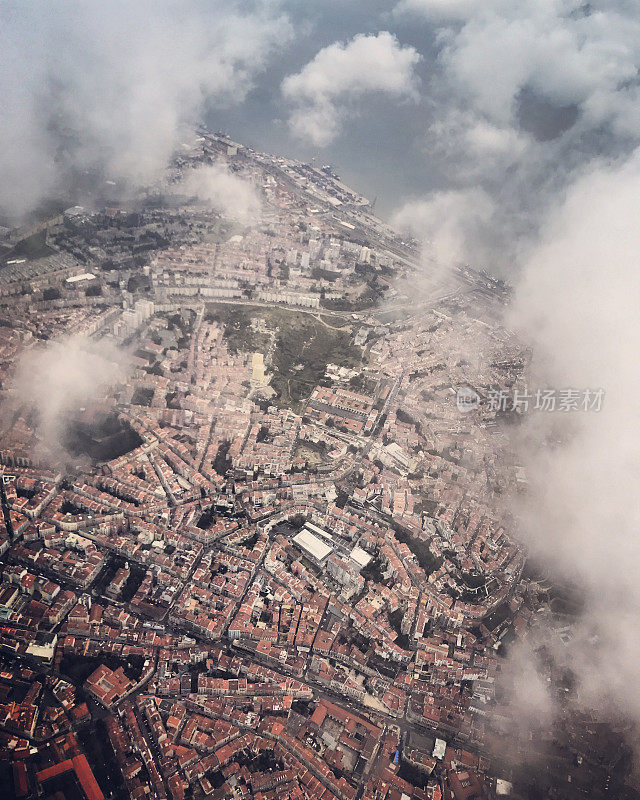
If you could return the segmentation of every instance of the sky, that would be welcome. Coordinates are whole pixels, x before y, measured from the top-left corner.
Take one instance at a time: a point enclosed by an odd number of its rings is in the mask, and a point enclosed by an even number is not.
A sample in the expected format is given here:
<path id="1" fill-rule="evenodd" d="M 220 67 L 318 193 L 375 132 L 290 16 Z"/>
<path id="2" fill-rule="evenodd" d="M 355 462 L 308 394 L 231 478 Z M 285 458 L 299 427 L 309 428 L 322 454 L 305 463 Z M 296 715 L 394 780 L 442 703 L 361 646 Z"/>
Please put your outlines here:
<path id="1" fill-rule="evenodd" d="M 514 445 L 531 478 L 530 506 L 519 510 L 523 540 L 552 571 L 579 580 L 587 593 L 589 617 L 568 653 L 580 667 L 581 694 L 590 702 L 630 712 L 639 721 L 640 648 L 628 634 L 640 612 L 640 524 L 636 495 L 640 477 L 636 360 L 640 340 L 639 229 L 640 203 L 640 0 L 150 0 L 85 3 L 58 0 L 42 3 L 0 0 L 0 98 L 0 213 L 14 221 L 75 185 L 112 180 L 135 189 L 157 180 L 186 127 L 200 120 L 259 150 L 332 164 L 347 182 L 377 202 L 376 211 L 421 241 L 424 251 L 445 268 L 464 262 L 507 277 L 516 290 L 509 324 L 534 345 L 536 373 L 556 387 L 606 389 L 603 413 L 573 417 L 565 448 L 554 452 L 545 445 L 558 419 L 531 419 Z M 225 193 L 229 175 L 205 175 L 212 199 Z M 242 198 L 242 210 L 255 208 L 249 193 Z"/>

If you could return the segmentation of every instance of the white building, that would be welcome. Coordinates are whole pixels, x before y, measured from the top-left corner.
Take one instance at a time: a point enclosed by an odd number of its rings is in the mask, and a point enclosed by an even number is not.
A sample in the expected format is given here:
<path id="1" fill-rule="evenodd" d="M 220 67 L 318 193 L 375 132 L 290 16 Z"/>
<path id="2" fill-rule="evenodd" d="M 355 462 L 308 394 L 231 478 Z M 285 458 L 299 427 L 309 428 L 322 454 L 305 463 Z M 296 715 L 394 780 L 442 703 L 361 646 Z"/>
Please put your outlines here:
<path id="1" fill-rule="evenodd" d="M 333 547 L 304 528 L 293 538 L 293 542 L 299 547 L 301 551 L 315 563 L 322 566 L 333 551 Z"/>

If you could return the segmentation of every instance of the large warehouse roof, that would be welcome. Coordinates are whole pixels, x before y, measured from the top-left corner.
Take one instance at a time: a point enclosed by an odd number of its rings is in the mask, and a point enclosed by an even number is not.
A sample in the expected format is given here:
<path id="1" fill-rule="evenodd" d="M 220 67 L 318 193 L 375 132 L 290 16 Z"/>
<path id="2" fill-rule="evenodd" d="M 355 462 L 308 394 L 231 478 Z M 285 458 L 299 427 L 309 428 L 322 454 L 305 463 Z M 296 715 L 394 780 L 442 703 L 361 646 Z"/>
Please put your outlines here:
<path id="1" fill-rule="evenodd" d="M 295 544 L 317 561 L 320 562 L 327 558 L 334 548 L 328 545 L 320 539 L 312 534 L 308 530 L 302 529 L 293 539 Z"/>
<path id="2" fill-rule="evenodd" d="M 313 535 L 317 536 L 325 540 L 333 541 L 333 536 L 328 532 L 322 528 L 317 526 L 311 522 L 307 521 L 303 527 Z"/>

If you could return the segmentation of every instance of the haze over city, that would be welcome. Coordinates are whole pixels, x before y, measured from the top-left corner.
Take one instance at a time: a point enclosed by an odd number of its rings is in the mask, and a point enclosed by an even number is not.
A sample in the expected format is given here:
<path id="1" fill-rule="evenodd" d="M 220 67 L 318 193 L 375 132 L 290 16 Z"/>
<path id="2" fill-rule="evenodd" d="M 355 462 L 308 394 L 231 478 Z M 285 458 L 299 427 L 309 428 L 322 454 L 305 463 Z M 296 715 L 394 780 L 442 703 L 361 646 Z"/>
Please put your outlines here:
<path id="1" fill-rule="evenodd" d="M 32 4 L 0 0 L 0 425 L 2 469 L 0 543 L 0 797 L 341 798 L 638 798 L 638 617 L 640 606 L 638 377 L 640 210 L 640 3 L 635 0 L 387 0 L 235 0 Z"/>

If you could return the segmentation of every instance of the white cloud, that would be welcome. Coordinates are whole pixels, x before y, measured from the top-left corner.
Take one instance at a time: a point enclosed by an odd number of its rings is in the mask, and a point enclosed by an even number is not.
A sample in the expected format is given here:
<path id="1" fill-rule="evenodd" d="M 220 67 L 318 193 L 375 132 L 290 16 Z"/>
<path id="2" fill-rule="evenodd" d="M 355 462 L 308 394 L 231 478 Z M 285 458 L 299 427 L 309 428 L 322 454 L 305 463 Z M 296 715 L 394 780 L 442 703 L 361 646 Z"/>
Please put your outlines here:
<path id="1" fill-rule="evenodd" d="M 397 217 L 438 245 L 444 261 L 464 260 L 491 268 L 488 251 L 503 259 L 517 292 L 508 324 L 534 345 L 535 388 L 606 390 L 603 411 L 531 415 L 513 435 L 517 463 L 525 465 L 531 486 L 525 503 L 516 509 L 526 549 L 553 575 L 573 580 L 587 600 L 584 614 L 573 630 L 573 638 L 554 652 L 554 657 L 574 673 L 578 689 L 573 701 L 582 709 L 599 708 L 605 719 L 628 718 L 640 722 L 640 702 L 636 688 L 640 674 L 640 647 L 633 633 L 640 610 L 640 512 L 636 488 L 640 482 L 637 347 L 640 336 L 640 278 L 638 270 L 640 195 L 640 16 L 636 1 L 522 0 L 455 1 L 403 0 L 396 10 L 436 26 L 440 50 L 430 86 L 434 117 L 423 146 L 455 189 L 429 193 L 403 207 Z M 535 720 L 539 708 L 550 711 L 546 693 L 519 692 L 511 696 L 511 713 L 526 724 L 548 724 L 548 716 Z M 537 126 L 556 114 L 559 120 L 556 132 L 546 136 Z M 522 649 L 516 656 L 515 675 L 535 661 Z M 477 193 L 483 191 L 490 214 L 477 217 Z"/>
<path id="2" fill-rule="evenodd" d="M 242 12 L 243 3 L 214 0 L 206 5 L 186 0 L 144 0 L 133 4 L 122 1 L 82 4 L 62 0 L 45 4 L 9 4 L 0 36 L 0 93 L 4 102 L 0 136 L 0 206 L 16 212 L 26 210 L 69 180 L 69 170 L 100 169 L 110 178 L 141 184 L 156 179 L 178 141 L 180 125 L 197 122 L 205 105 L 238 103 L 246 96 L 257 73 L 264 69 L 270 57 L 292 36 L 291 24 L 269 1 L 254 3 L 252 12 Z"/>
<path id="3" fill-rule="evenodd" d="M 476 111 L 503 125 L 513 119 L 515 101 L 522 88 L 529 87 L 557 104 L 586 103 L 597 93 L 616 95 L 625 83 L 636 79 L 640 52 L 640 17 L 636 3 L 615 0 L 605 3 L 585 4 L 576 0 L 552 0 L 542 3 L 533 3 L 528 0 L 403 0 L 396 8 L 397 12 L 421 15 L 441 26 L 442 49 L 439 57 L 444 77 L 456 94 L 463 95 Z"/>
<path id="4" fill-rule="evenodd" d="M 503 178 L 504 170 L 530 156 L 539 149 L 530 135 L 509 124 L 504 125 L 493 122 L 471 109 L 446 105 L 439 109 L 435 119 L 426 133 L 424 150 L 448 166 L 448 175 L 458 183 L 474 185 L 479 181 L 492 178 L 498 171 Z"/>
<path id="5" fill-rule="evenodd" d="M 468 189 L 459 191 L 453 190 L 436 192 L 428 197 L 407 202 L 394 215 L 392 223 L 397 229 L 408 231 L 422 243 L 423 257 L 436 262 L 437 266 L 447 268 L 462 263 L 468 263 L 471 256 L 477 256 L 479 240 L 483 237 L 494 211 L 493 202 L 487 193 L 480 189 Z"/>
<path id="6" fill-rule="evenodd" d="M 28 406 L 36 412 L 38 438 L 45 449 L 60 457 L 64 456 L 64 440 L 70 417 L 82 407 L 102 398 L 110 388 L 126 380 L 130 365 L 127 354 L 103 341 L 96 341 L 80 335 L 51 340 L 45 346 L 33 348 L 24 352 L 18 361 L 14 377 L 9 388 L 9 398 L 10 407 Z"/>
<path id="7" fill-rule="evenodd" d="M 552 0 L 546 3 L 531 3 L 526 0 L 488 0 L 476 7 L 459 30 L 453 34 L 441 55 L 441 61 L 449 76 L 466 95 L 477 110 L 504 124 L 513 118 L 515 98 L 526 85 L 558 104 L 583 103 L 596 91 L 616 92 L 622 83 L 635 78 L 640 50 L 640 18 L 634 18 L 618 9 L 615 2 L 608 5 L 606 10 L 585 14 L 576 12 L 579 4 L 565 0 Z"/>
<path id="8" fill-rule="evenodd" d="M 551 210 L 537 246 L 525 258 L 523 277 L 518 287 L 511 320 L 535 346 L 536 370 L 547 378 L 547 385 L 579 389 L 605 389 L 603 411 L 566 414 L 561 429 L 566 445 L 554 448 L 540 447 L 552 424 L 558 433 L 559 414 L 537 414 L 530 420 L 520 456 L 527 467 L 531 485 L 529 502 L 522 512 L 522 534 L 530 551 L 554 573 L 572 578 L 586 595 L 587 605 L 582 623 L 562 656 L 576 674 L 581 702 L 597 706 L 608 714 L 629 715 L 640 721 L 640 699 L 636 689 L 640 674 L 640 644 L 632 633 L 640 608 L 640 507 L 637 501 L 637 487 L 640 483 L 640 419 L 638 412 L 640 377 L 637 368 L 637 344 L 640 340 L 640 277 L 638 271 L 640 195 L 640 149 L 626 161 L 616 165 L 601 165 L 587 172 L 570 187 L 564 200 Z"/>
<path id="9" fill-rule="evenodd" d="M 396 98 L 416 98 L 417 84 L 415 69 L 421 57 L 413 47 L 401 45 L 391 33 L 384 31 L 374 35 L 358 35 L 346 43 L 337 42 L 321 50 L 299 73 L 286 77 L 282 84 L 283 95 L 294 107 L 289 119 L 291 130 L 297 135 L 321 146 L 328 144 L 338 135 L 345 115 L 359 97 L 375 92 L 386 94 Z"/>
<path id="10" fill-rule="evenodd" d="M 486 244 L 493 239 L 495 246 L 493 262 L 502 273 L 511 270 L 523 237 L 532 238 L 550 203 L 593 161 L 606 154 L 616 158 L 640 142 L 640 17 L 637 3 L 624 0 L 585 4 L 576 0 L 550 0 L 541 4 L 523 0 L 462 0 L 449 3 L 442 0 L 404 0 L 395 10 L 414 20 L 422 17 L 436 29 L 439 51 L 428 88 L 433 120 L 424 133 L 423 151 L 452 188 L 463 193 L 480 188 L 493 198 L 492 236 L 479 238 L 475 259 L 472 248 L 477 227 L 472 217 L 469 231 L 461 231 L 470 260 L 488 264 Z"/>
<path id="11" fill-rule="evenodd" d="M 187 171 L 175 188 L 179 191 L 196 197 L 201 200 L 209 203 L 216 209 L 228 216 L 247 223 L 253 220 L 259 215 L 261 206 L 259 195 L 255 187 L 246 180 L 232 173 L 223 166 L 214 164 Z"/>

